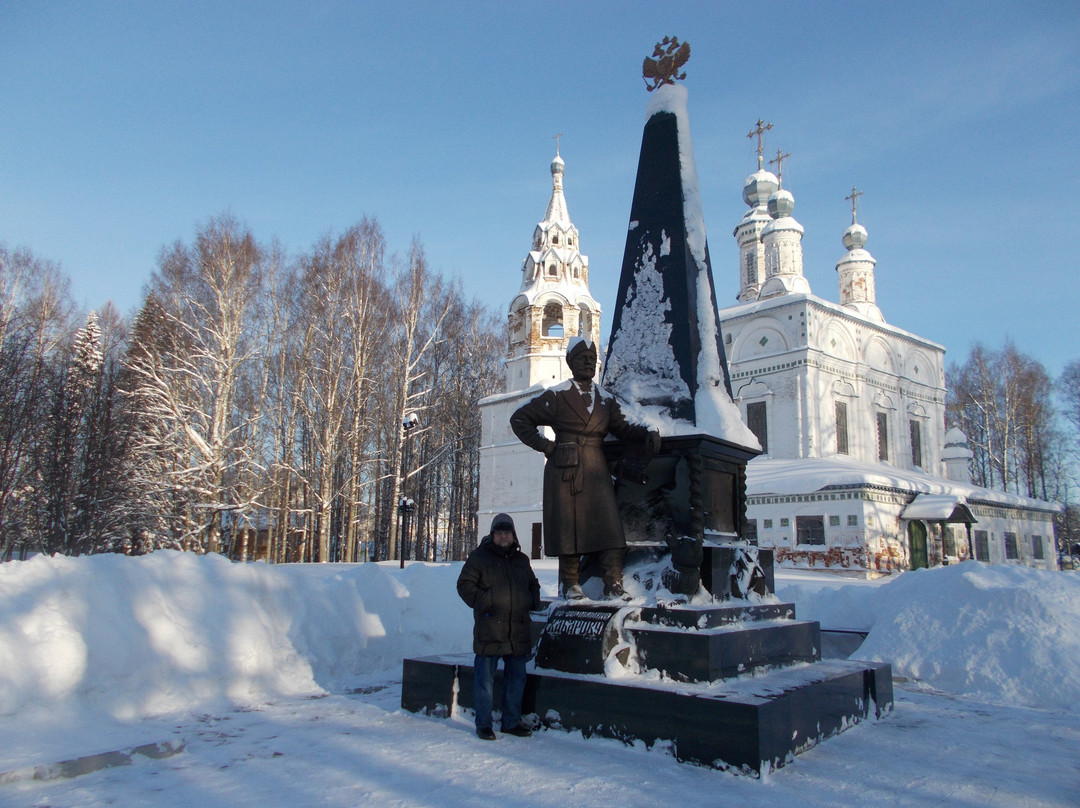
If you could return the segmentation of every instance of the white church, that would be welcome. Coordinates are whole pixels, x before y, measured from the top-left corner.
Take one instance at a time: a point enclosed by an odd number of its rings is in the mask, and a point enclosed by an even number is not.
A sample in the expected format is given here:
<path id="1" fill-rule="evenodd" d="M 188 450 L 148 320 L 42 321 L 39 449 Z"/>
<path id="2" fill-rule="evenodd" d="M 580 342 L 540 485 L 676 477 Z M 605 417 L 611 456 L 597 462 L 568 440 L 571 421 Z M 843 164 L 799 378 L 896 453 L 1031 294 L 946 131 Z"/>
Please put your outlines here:
<path id="1" fill-rule="evenodd" d="M 795 201 L 778 176 L 764 169 L 759 130 L 758 169 L 744 183 L 743 198 L 749 208 L 733 231 L 739 252 L 737 305 L 719 310 L 734 400 L 763 450 L 747 467 L 749 540 L 773 549 L 776 565 L 872 576 L 975 558 L 985 561 L 1057 568 L 1053 518 L 1062 506 L 978 487 L 970 483 L 970 451 L 961 431 L 945 427 L 944 347 L 887 323 L 875 300 L 875 260 L 865 248 L 868 232 L 856 221 L 858 192 L 852 191 L 852 222 L 842 235 L 846 251 L 837 264 L 839 304 L 814 296 L 802 271 L 802 226 L 791 216 Z M 518 406 L 570 375 L 563 358 L 568 340 L 577 334 L 599 339 L 601 309 L 588 290 L 588 262 L 568 213 L 562 185 L 565 163 L 558 154 L 551 165 L 553 188 L 544 219 L 536 226 L 517 295 L 510 304 L 505 393 L 481 400 L 480 527 L 483 535 L 495 513 L 508 512 L 515 520 L 523 550 L 541 556 L 543 456 L 521 444 L 509 429 L 509 417 Z"/>

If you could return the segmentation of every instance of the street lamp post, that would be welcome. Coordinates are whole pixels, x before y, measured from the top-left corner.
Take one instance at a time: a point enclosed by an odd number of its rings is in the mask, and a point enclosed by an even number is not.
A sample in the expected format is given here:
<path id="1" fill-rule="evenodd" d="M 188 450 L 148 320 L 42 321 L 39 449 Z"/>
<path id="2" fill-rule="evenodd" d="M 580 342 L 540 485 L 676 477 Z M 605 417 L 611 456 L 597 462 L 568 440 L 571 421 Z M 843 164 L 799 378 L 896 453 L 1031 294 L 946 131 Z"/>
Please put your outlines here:
<path id="1" fill-rule="evenodd" d="M 405 415 L 402 420 L 402 460 L 401 467 L 400 498 L 398 503 L 399 521 L 399 539 L 398 544 L 400 568 L 404 568 L 408 544 L 408 527 L 409 515 L 415 508 L 415 501 L 406 496 L 406 485 L 409 477 L 410 445 L 408 439 L 419 425 L 419 419 L 414 411 Z"/>
<path id="2" fill-rule="evenodd" d="M 415 502 L 410 498 L 402 496 L 398 505 L 400 520 L 400 569 L 404 568 L 408 545 L 408 535 L 409 516 L 415 508 Z"/>

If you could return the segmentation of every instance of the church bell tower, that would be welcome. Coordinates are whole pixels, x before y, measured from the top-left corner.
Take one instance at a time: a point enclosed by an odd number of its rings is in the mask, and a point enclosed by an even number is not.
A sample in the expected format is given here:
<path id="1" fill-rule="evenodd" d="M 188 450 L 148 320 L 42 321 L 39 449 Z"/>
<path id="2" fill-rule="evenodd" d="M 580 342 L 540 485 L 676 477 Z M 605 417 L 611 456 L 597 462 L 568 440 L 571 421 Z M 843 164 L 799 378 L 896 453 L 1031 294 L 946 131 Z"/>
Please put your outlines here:
<path id="1" fill-rule="evenodd" d="M 570 377 L 564 358 L 569 338 L 583 336 L 598 344 L 601 309 L 588 290 L 588 257 L 581 253 L 578 233 L 569 216 L 563 190 L 565 164 L 558 150 L 550 166 L 553 182 L 552 192 L 543 220 L 536 225 L 530 250 L 523 263 L 521 286 L 509 309 L 509 347 L 506 368 L 506 393 L 526 389 L 536 384 L 548 386 Z"/>

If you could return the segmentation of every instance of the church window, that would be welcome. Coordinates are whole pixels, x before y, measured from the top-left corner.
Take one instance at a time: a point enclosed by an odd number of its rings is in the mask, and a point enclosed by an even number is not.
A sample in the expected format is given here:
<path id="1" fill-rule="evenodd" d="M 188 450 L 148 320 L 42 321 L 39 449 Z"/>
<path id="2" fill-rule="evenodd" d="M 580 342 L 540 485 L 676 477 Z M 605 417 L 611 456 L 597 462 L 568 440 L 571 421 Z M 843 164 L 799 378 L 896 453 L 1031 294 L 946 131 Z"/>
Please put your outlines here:
<path id="1" fill-rule="evenodd" d="M 771 529 L 773 526 L 773 519 L 763 519 L 763 525 L 764 529 Z"/>
<path id="2" fill-rule="evenodd" d="M 848 430 L 847 402 L 835 401 L 835 408 L 836 432 L 836 450 L 838 454 L 849 454 Z"/>
<path id="3" fill-rule="evenodd" d="M 578 336 L 589 338 L 593 330 L 593 315 L 590 309 L 583 305 L 579 307 L 579 325 Z"/>
<path id="4" fill-rule="evenodd" d="M 1011 532 L 1004 532 L 1005 555 L 1006 559 L 1018 559 L 1018 550 L 1016 533 Z"/>
<path id="5" fill-rule="evenodd" d="M 547 337 L 563 337 L 562 308 L 557 302 L 550 302 L 544 308 L 542 327 L 542 334 Z"/>
<path id="6" fill-rule="evenodd" d="M 573 268 L 573 276 L 576 280 L 580 278 L 580 268 L 579 266 L 575 264 Z"/>
<path id="7" fill-rule="evenodd" d="M 847 527 L 858 527 L 858 518 L 857 514 L 849 514 L 847 517 Z"/>
<path id="8" fill-rule="evenodd" d="M 956 557 L 956 551 L 955 528 L 943 526 L 942 537 L 943 555 L 947 557 Z"/>
<path id="9" fill-rule="evenodd" d="M 829 515 L 829 527 L 840 527 L 840 515 Z"/>
<path id="10" fill-rule="evenodd" d="M 922 447 L 921 424 L 913 419 L 910 423 L 911 450 L 912 464 L 916 467 L 922 467 Z"/>
<path id="11" fill-rule="evenodd" d="M 798 544 L 815 545 L 824 545 L 825 541 L 824 520 L 823 516 L 818 515 L 816 516 L 796 516 L 796 535 Z"/>
<path id="12" fill-rule="evenodd" d="M 767 406 L 765 402 L 755 402 L 747 405 L 747 426 L 756 437 L 761 445 L 762 452 L 768 454 Z"/>
<path id="13" fill-rule="evenodd" d="M 787 527 L 791 524 L 788 517 L 781 517 L 780 522 L 780 526 L 783 527 Z"/>
<path id="14" fill-rule="evenodd" d="M 756 263 L 756 254 L 752 252 L 745 253 L 746 261 L 745 273 L 746 277 L 746 285 L 750 286 L 756 284 L 757 280 Z"/>
<path id="15" fill-rule="evenodd" d="M 555 245 L 559 245 L 559 238 L 558 234 L 554 234 L 552 239 L 552 243 Z"/>
<path id="16" fill-rule="evenodd" d="M 988 537 L 987 531 L 983 530 L 977 530 L 974 532 L 975 548 L 975 552 L 976 560 L 986 562 L 990 561 Z"/>
<path id="17" fill-rule="evenodd" d="M 553 262 L 547 265 L 546 273 L 548 277 L 556 277 L 557 273 L 556 266 Z"/>
<path id="18" fill-rule="evenodd" d="M 1032 535 L 1031 537 L 1033 558 L 1039 560 L 1044 559 L 1044 547 L 1042 537 L 1038 535 Z"/>
<path id="19" fill-rule="evenodd" d="M 889 458 L 888 447 L 888 424 L 886 412 L 878 412 L 876 416 L 877 428 L 878 460 L 887 462 Z"/>

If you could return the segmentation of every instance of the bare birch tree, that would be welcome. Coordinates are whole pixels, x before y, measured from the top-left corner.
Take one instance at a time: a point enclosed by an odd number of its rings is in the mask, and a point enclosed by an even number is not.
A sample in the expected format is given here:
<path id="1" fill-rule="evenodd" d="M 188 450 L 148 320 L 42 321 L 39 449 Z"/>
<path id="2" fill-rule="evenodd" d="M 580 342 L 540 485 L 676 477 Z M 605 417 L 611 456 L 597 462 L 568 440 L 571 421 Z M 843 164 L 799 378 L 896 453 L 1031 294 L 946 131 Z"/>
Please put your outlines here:
<path id="1" fill-rule="evenodd" d="M 442 326 L 451 308 L 452 300 L 444 291 L 442 279 L 429 270 L 423 248 L 417 238 L 413 240 L 407 262 L 397 266 L 395 289 L 394 324 L 396 332 L 393 342 L 394 352 L 389 369 L 393 421 L 387 434 L 389 495 L 383 504 L 389 559 L 402 558 L 396 517 L 397 506 L 408 477 L 415 476 L 417 469 L 404 469 L 406 431 L 402 428 L 407 416 L 416 416 L 423 425 L 430 381 L 424 368 L 424 363 L 433 347 L 442 337 Z M 417 439 L 428 426 L 412 431 L 408 439 Z"/>
<path id="2" fill-rule="evenodd" d="M 1042 365 L 1021 353 L 1009 342 L 1001 351 L 994 351 L 976 343 L 964 365 L 949 367 L 948 410 L 950 418 L 966 433 L 974 453 L 973 476 L 976 484 L 1035 497 L 1049 496 L 1048 469 L 1054 465 L 1048 455 L 1058 444 L 1054 434 L 1050 379 Z"/>
<path id="3" fill-rule="evenodd" d="M 242 471 L 241 464 L 254 462 L 244 437 L 250 431 L 252 414 L 238 411 L 235 406 L 243 375 L 253 358 L 248 319 L 261 286 L 261 251 L 252 234 L 230 215 L 210 219 L 199 231 L 192 249 L 178 243 L 163 254 L 150 285 L 160 301 L 165 319 L 180 336 L 184 351 L 165 351 L 155 363 L 137 363 L 133 368 L 140 378 L 139 392 L 148 416 L 164 424 L 174 462 L 170 475 L 173 485 L 191 502 L 182 534 L 183 545 L 214 553 L 220 551 L 225 514 L 234 515 L 252 504 L 241 497 L 236 483 Z"/>
<path id="4" fill-rule="evenodd" d="M 27 250 L 10 251 L 0 243 L 0 561 L 9 558 L 14 550 L 39 549 L 44 533 L 41 508 L 36 508 L 44 494 L 44 480 L 40 477 L 47 436 L 40 427 L 46 421 L 61 352 L 70 339 L 72 304 L 66 279 L 55 264 L 36 257 Z"/>

